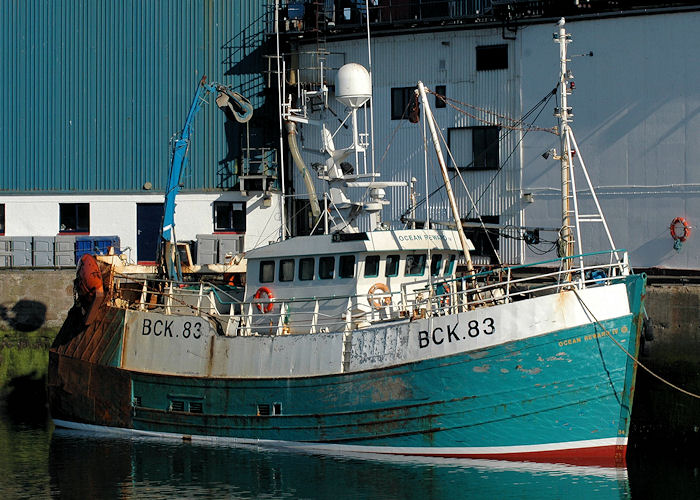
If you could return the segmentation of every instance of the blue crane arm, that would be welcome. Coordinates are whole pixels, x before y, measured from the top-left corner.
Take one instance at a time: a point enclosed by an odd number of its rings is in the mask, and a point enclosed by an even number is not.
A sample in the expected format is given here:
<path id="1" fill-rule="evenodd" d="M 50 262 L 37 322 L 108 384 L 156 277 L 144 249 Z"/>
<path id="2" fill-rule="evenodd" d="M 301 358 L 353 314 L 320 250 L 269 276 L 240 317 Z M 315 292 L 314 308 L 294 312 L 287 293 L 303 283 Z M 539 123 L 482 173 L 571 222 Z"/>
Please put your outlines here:
<path id="1" fill-rule="evenodd" d="M 203 76 L 197 87 L 194 97 L 191 104 L 182 130 L 173 143 L 172 157 L 169 171 L 167 188 L 165 195 L 165 204 L 158 259 L 164 271 L 171 280 L 182 280 L 182 273 L 178 254 L 174 229 L 175 199 L 180 190 L 182 175 L 187 165 L 194 119 L 208 95 L 216 89 L 215 85 L 206 83 L 206 76 Z"/>
<path id="2" fill-rule="evenodd" d="M 209 94 L 218 90 L 217 105 L 225 112 L 229 112 L 235 120 L 244 123 L 250 120 L 254 109 L 247 99 L 239 94 L 231 91 L 226 87 L 214 83 L 206 84 L 206 76 L 203 76 L 197 87 L 182 130 L 174 142 L 165 198 L 165 204 L 158 259 L 161 271 L 169 278 L 175 280 L 182 280 L 182 274 L 174 229 L 175 199 L 180 190 L 182 175 L 187 165 L 194 119 Z"/>
<path id="3" fill-rule="evenodd" d="M 206 76 L 204 76 L 198 85 L 183 128 L 173 145 L 172 159 L 169 172 L 168 183 L 165 198 L 165 207 L 161 237 L 164 242 L 175 243 L 173 228 L 174 226 L 175 200 L 180 190 L 181 177 L 187 165 L 188 160 L 187 156 L 189 151 L 193 126 L 194 117 L 201 107 L 209 93 L 215 90 L 215 86 L 206 83 Z"/>

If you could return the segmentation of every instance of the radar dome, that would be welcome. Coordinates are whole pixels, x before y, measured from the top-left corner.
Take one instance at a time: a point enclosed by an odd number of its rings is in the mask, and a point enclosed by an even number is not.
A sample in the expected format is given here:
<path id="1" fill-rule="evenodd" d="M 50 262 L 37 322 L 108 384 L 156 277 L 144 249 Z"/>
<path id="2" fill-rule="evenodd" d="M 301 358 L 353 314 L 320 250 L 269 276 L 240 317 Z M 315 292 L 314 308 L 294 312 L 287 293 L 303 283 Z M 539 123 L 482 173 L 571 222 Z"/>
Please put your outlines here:
<path id="1" fill-rule="evenodd" d="M 336 77 L 336 99 L 347 106 L 353 108 L 358 108 L 364 104 L 371 96 L 372 92 L 370 78 L 368 71 L 362 65 L 355 63 L 350 63 L 342 66 L 338 71 Z"/>

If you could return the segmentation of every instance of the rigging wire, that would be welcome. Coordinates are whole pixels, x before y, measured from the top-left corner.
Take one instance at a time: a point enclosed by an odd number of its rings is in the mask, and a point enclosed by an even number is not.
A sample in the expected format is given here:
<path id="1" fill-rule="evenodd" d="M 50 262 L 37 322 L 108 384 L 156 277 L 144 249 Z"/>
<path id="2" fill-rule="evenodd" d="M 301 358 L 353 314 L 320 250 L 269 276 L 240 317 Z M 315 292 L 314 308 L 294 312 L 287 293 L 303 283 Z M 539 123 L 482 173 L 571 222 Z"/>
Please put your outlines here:
<path id="1" fill-rule="evenodd" d="M 608 329 L 600 322 L 580 296 L 576 287 L 572 288 L 582 306 L 593 319 L 603 330 L 606 336 L 612 340 L 634 363 L 643 369 L 652 376 L 672 388 L 688 396 L 698 399 L 700 399 L 700 395 L 684 389 L 672 383 L 656 373 L 649 368 L 640 361 L 639 358 L 630 353 L 622 344 L 613 337 Z"/>
<path id="2" fill-rule="evenodd" d="M 488 189 L 495 180 L 495 178 L 501 171 L 507 162 L 512 156 L 527 132 L 532 131 L 542 131 L 553 132 L 553 129 L 549 129 L 538 127 L 534 127 L 534 125 L 527 129 L 517 129 L 513 127 L 508 128 L 509 131 L 499 138 L 496 143 L 487 145 L 490 147 L 496 144 L 502 140 L 511 132 L 515 130 L 524 130 L 523 138 L 520 139 L 513 150 L 508 156 L 504 162 L 499 166 L 498 170 L 491 181 L 486 187 L 476 202 L 477 203 L 482 199 Z M 517 121 L 504 115 L 500 115 L 494 112 L 489 112 L 492 114 L 498 116 L 503 116 L 510 121 L 522 123 L 541 106 L 542 107 L 535 117 L 534 121 L 536 121 L 553 95 L 556 95 L 557 85 L 553 90 L 549 92 L 526 113 Z M 444 185 L 440 185 L 415 204 L 414 209 L 427 202 L 428 199 L 444 189 Z M 457 169 L 450 179 L 451 180 L 455 179 L 459 174 L 459 169 Z M 444 96 L 441 96 L 431 91 L 437 97 L 444 100 L 451 100 Z M 409 212 L 407 209 L 400 217 L 404 219 Z M 474 162 L 472 161 L 463 168 L 468 168 L 472 166 Z M 464 104 L 477 109 L 482 109 L 470 105 Z M 480 121 L 484 121 L 475 116 L 474 118 Z M 455 100 L 451 101 L 460 102 Z"/>

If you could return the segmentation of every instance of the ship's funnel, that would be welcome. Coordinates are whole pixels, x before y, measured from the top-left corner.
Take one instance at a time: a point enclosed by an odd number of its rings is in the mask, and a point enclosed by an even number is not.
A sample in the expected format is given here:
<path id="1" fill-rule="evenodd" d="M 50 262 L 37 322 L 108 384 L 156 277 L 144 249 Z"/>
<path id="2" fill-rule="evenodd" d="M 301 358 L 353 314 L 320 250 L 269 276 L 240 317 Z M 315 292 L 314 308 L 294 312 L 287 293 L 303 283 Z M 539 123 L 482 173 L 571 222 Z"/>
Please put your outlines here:
<path id="1" fill-rule="evenodd" d="M 368 72 L 362 65 L 355 63 L 350 63 L 342 66 L 338 71 L 336 77 L 336 99 L 350 108 L 356 109 L 362 106 L 372 95 L 370 76 Z"/>

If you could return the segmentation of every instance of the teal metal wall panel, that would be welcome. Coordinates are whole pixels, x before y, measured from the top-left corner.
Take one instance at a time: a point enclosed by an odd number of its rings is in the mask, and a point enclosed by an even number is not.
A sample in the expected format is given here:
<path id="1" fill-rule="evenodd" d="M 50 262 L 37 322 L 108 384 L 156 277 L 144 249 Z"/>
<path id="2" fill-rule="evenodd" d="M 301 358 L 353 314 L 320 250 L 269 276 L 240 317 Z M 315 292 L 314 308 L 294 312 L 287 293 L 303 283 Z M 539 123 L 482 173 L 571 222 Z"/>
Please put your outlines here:
<path id="1" fill-rule="evenodd" d="M 264 68 L 268 67 L 262 55 L 269 4 L 267 0 L 7 0 L 0 2 L 0 152 L 0 193 L 53 192 L 142 192 L 143 183 L 150 182 L 155 190 L 164 190 L 170 159 L 169 139 L 182 128 L 196 86 L 204 73 L 210 80 L 230 85 L 250 99 L 257 111 L 263 104 Z M 210 104 L 197 115 L 188 169 L 183 180 L 185 190 L 205 190 L 230 187 L 236 182 L 234 158 L 239 154 L 241 126 L 227 122 L 211 97 Z M 263 117 L 255 114 L 253 126 Z"/>

